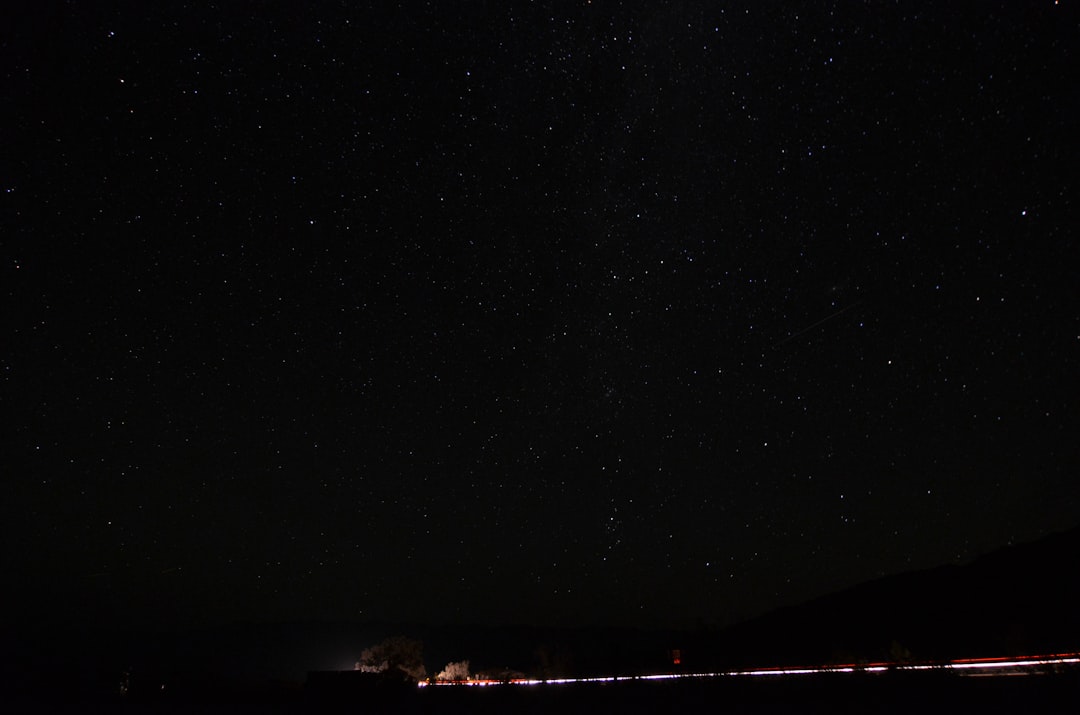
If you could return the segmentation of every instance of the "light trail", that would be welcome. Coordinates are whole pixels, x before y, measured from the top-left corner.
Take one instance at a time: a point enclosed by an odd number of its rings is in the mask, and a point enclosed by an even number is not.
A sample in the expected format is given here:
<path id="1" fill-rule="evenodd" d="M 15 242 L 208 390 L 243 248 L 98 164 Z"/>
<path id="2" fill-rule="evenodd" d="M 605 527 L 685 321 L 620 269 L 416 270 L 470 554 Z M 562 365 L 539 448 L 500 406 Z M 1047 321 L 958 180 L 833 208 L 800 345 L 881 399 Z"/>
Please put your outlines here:
<path id="1" fill-rule="evenodd" d="M 982 675 L 1026 675 L 1039 673 L 1042 667 L 1074 667 L 1080 665 L 1080 653 L 1060 653 L 1046 655 L 965 659 L 907 664 L 891 663 L 848 664 L 791 668 L 767 668 L 743 670 L 690 673 L 667 673 L 631 676 L 605 676 L 601 677 L 536 679 L 528 678 L 502 680 L 492 679 L 457 681 L 420 682 L 418 686 L 459 686 L 480 687 L 502 685 L 551 685 L 673 680 L 682 679 L 710 679 L 773 676 L 792 676 L 833 673 L 876 673 L 918 671 L 957 671 L 961 674 Z"/>

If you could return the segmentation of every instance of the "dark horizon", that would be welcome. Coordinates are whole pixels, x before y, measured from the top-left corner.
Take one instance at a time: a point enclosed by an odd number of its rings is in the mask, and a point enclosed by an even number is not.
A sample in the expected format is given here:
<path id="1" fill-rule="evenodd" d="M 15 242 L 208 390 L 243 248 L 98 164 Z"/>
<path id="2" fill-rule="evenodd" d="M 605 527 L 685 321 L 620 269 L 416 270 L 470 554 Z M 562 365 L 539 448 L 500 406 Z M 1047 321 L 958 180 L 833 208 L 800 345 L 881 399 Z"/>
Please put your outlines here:
<path id="1" fill-rule="evenodd" d="M 25 634 L 98 634 L 111 630 L 127 638 L 140 638 L 157 635 L 168 636 L 245 629 L 335 626 L 387 635 L 445 629 L 467 631 L 474 628 L 483 631 L 529 629 L 561 631 L 620 631 L 650 633 L 720 633 L 739 630 L 787 613 L 796 612 L 861 589 L 947 571 L 959 567 L 963 570 L 989 562 L 997 563 L 1006 554 L 1038 552 L 1048 544 L 1060 540 L 1075 542 L 1080 531 L 1079 526 L 1068 530 L 1051 532 L 1033 540 L 1011 544 L 976 555 L 963 562 L 952 562 L 881 575 L 867 580 L 842 585 L 835 589 L 809 595 L 726 621 L 673 616 L 662 622 L 624 622 L 571 620 L 541 622 L 521 614 L 519 618 L 455 620 L 391 618 L 375 615 L 365 618 L 337 618 L 332 615 L 310 618 L 261 619 L 250 614 L 216 619 L 201 617 L 190 618 L 176 617 L 175 612 L 137 619 L 110 609 L 109 604 L 80 601 L 77 608 L 70 608 L 72 591 L 36 592 L 37 602 L 23 605 L 5 625 L 9 632 Z M 1054 560 L 1065 560 L 1070 556 L 1057 546 L 1050 561 L 1043 559 L 1030 567 L 1040 576 L 1053 566 Z"/>
<path id="2" fill-rule="evenodd" d="M 447 679 L 449 672 L 491 684 L 516 683 L 527 688 L 507 697 L 534 704 L 556 697 L 577 706 L 596 699 L 611 705 L 634 692 L 587 689 L 594 678 L 609 684 L 614 675 L 624 688 L 654 682 L 670 683 L 650 697 L 679 700 L 693 687 L 725 702 L 737 694 L 770 704 L 796 687 L 817 703 L 836 697 L 877 701 L 896 688 L 928 697 L 937 693 L 966 693 L 965 675 L 1033 677 L 1039 682 L 999 688 L 1011 698 L 1067 702 L 1080 674 L 1080 623 L 1074 606 L 1080 596 L 1080 575 L 1068 567 L 1080 547 L 1080 527 L 1036 542 L 1002 549 L 961 567 L 949 566 L 880 579 L 725 629 L 647 630 L 632 628 L 452 625 L 330 622 L 250 623 L 161 630 L 121 630 L 83 620 L 80 629 L 45 629 L 28 621 L 22 629 L 5 629 L 5 649 L 0 658 L 0 688 L 10 697 L 44 701 L 160 703 L 261 703 L 306 710 L 336 703 L 400 709 L 419 705 L 408 698 L 418 685 Z M 448 708 L 458 696 L 431 696 L 426 707 Z M 399 654 L 402 672 L 382 660 L 390 646 Z M 553 688 L 575 686 L 562 694 L 530 688 L 541 681 Z M 464 696 L 470 712 L 492 701 Z M 738 685 L 768 675 L 761 686 Z"/>
<path id="3" fill-rule="evenodd" d="M 526 623 L 539 626 L 720 627 L 888 575 L 954 563 L 1080 525 L 1076 396 L 1080 391 L 1074 127 L 1077 5 L 1040 2 L 889 5 L 514 3 L 204 7 L 31 3 L 7 7 L 0 99 L 7 148 L 0 173 L 6 349 L 0 352 L 0 398 L 10 416 L 0 565 L 14 597 L 2 625 L 176 630 L 236 622 Z"/>

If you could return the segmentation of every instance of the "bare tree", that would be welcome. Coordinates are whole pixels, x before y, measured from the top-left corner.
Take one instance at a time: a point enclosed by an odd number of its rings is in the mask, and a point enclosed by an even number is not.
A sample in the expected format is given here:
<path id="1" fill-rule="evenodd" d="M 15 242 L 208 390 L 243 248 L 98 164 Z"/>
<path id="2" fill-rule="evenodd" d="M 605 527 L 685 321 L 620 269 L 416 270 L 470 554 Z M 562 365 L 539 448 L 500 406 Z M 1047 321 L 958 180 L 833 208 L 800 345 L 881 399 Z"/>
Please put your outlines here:
<path id="1" fill-rule="evenodd" d="M 469 668 L 470 664 L 468 659 L 458 662 L 449 662 L 444 669 L 435 676 L 435 680 L 446 681 L 461 681 L 468 680 L 470 676 Z"/>

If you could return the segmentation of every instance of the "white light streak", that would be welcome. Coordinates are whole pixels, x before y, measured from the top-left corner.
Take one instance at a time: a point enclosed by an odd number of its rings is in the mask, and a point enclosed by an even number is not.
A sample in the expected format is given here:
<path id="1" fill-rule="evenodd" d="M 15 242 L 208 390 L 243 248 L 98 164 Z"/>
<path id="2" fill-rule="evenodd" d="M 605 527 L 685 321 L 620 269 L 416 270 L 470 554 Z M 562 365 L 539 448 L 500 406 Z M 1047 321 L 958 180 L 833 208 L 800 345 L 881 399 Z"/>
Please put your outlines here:
<path id="1" fill-rule="evenodd" d="M 854 664 L 792 668 L 767 668 L 747 670 L 688 673 L 664 673 L 633 676 L 612 676 L 573 678 L 447 681 L 420 682 L 419 687 L 436 686 L 458 686 L 481 687 L 500 685 L 555 685 L 686 679 L 702 679 L 777 676 L 792 676 L 833 673 L 880 673 L 892 671 L 954 670 L 963 673 L 971 671 L 994 671 L 974 674 L 985 675 L 1001 674 L 1006 675 L 1038 673 L 1038 668 L 1049 666 L 1080 666 L 1080 652 L 1049 655 L 972 659 L 911 664 L 886 663 Z"/>

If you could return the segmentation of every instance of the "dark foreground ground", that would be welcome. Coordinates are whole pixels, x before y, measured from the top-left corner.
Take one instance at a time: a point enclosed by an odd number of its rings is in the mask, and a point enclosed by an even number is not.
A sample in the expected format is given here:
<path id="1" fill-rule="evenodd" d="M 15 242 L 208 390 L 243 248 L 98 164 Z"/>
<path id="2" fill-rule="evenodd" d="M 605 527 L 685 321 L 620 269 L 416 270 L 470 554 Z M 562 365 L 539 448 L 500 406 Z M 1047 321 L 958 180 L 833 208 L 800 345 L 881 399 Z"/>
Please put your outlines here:
<path id="1" fill-rule="evenodd" d="M 49 702 L 47 697 L 0 703 L 3 712 L 80 712 L 153 713 L 411 713 L 481 713 L 655 713 L 761 713 L 917 713 L 1080 713 L 1080 673 L 1015 677 L 960 677 L 952 674 L 912 674 L 803 676 L 785 679 L 755 679 L 534 686 L 499 686 L 480 688 L 391 688 L 361 692 L 315 693 L 309 689 L 214 697 L 119 699 L 93 703 Z"/>

